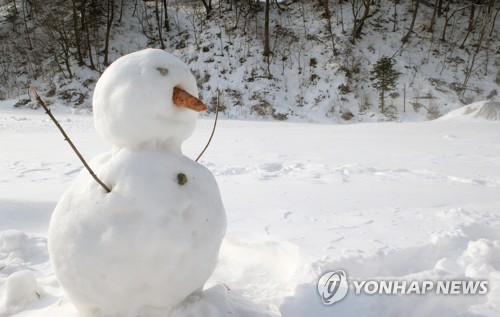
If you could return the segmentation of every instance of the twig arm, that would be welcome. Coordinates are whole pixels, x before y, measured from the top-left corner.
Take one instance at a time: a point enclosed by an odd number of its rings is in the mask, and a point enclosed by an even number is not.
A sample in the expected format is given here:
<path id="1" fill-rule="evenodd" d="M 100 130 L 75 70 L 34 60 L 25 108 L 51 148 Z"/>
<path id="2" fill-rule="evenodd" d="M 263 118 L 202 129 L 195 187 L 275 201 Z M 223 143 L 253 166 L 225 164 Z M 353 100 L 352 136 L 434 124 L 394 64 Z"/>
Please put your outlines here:
<path id="1" fill-rule="evenodd" d="M 213 128 L 211 134 L 207 143 L 202 151 L 198 156 L 195 161 L 197 162 L 201 157 L 204 153 L 210 144 L 215 132 L 217 124 L 219 111 L 220 96 L 220 92 L 219 90 L 217 96 L 216 111 L 215 120 Z"/>
<path id="2" fill-rule="evenodd" d="M 29 86 L 37 102 L 42 106 L 46 113 L 51 119 L 62 134 L 64 136 L 64 140 L 68 142 L 71 147 L 85 167 L 90 174 L 97 182 L 101 186 L 105 189 L 107 193 L 111 193 L 111 189 L 100 180 L 87 163 L 83 157 L 64 130 L 56 119 L 51 112 L 42 99 L 38 94 L 36 90 L 33 86 Z"/>

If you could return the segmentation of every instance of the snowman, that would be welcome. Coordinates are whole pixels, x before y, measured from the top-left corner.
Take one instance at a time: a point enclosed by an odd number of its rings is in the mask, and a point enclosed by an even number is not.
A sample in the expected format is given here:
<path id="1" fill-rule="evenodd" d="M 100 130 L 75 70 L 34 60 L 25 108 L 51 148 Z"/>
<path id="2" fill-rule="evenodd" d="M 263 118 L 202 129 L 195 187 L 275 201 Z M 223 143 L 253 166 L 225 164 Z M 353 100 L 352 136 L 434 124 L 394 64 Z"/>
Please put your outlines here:
<path id="1" fill-rule="evenodd" d="M 166 316 L 190 295 L 199 293 L 216 266 L 219 251 L 226 227 L 226 218 L 218 187 L 213 176 L 205 167 L 182 155 L 181 143 L 189 137 L 194 129 L 198 111 L 205 108 L 196 97 L 198 93 L 195 79 L 185 64 L 167 52 L 156 49 L 147 49 L 120 57 L 102 75 L 96 85 L 93 100 L 93 110 L 96 130 L 105 139 L 113 144 L 112 150 L 97 157 L 90 164 L 96 173 L 111 190 L 108 194 L 86 171 L 82 171 L 57 204 L 50 222 L 48 240 L 49 253 L 56 276 L 69 299 L 84 316 L 126 317 L 147 316 Z"/>

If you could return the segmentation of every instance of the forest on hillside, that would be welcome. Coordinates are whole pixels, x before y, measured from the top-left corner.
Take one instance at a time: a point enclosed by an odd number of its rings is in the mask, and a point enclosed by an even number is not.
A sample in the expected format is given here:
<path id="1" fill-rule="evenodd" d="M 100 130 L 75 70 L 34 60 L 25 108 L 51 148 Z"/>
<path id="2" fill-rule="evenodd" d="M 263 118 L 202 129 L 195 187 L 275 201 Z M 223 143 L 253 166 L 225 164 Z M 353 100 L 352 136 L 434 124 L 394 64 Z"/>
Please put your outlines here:
<path id="1" fill-rule="evenodd" d="M 61 103 L 75 108 L 91 106 L 92 90 L 98 77 L 114 60 L 127 53 L 148 47 L 162 48 L 172 52 L 188 63 L 198 80 L 202 99 L 213 106 L 215 98 L 221 97 L 221 110 L 229 117 L 265 117 L 281 120 L 292 119 L 316 121 L 363 121 L 432 119 L 460 105 L 483 99 L 496 98 L 500 81 L 499 11 L 500 3 L 495 0 L 273 0 L 199 0 L 195 1 L 143 0 L 2 0 L 0 7 L 0 99 L 18 98 L 21 104 L 31 104 L 25 99 L 30 83 L 36 85 L 51 103 Z"/>

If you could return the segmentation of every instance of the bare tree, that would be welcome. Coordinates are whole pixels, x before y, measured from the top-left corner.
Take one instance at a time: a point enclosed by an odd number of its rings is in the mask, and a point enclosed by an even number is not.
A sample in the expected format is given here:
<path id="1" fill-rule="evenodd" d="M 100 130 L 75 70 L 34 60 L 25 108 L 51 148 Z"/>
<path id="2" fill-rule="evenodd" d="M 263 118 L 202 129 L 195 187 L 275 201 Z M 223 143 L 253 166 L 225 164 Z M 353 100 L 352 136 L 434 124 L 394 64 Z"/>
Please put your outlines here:
<path id="1" fill-rule="evenodd" d="M 413 32 L 415 22 L 419 6 L 420 0 L 415 0 L 415 5 L 410 26 L 407 33 L 406 34 L 402 39 L 402 42 L 405 43 L 409 40 L 410 37 Z"/>
<path id="2" fill-rule="evenodd" d="M 265 9 L 265 15 L 264 34 L 264 50 L 263 54 L 268 60 L 271 53 L 270 46 L 269 26 L 269 21 L 270 1 L 266 0 Z"/>
<path id="3" fill-rule="evenodd" d="M 25 32 L 27 43 L 29 47 L 30 50 L 34 49 L 33 48 L 30 32 L 28 25 L 28 19 L 27 17 L 29 8 L 28 7 L 29 4 L 27 0 L 23 0 L 21 4 L 22 8 L 23 21 L 25 28 Z"/>
<path id="4" fill-rule="evenodd" d="M 164 11 L 164 26 L 166 31 L 169 32 L 170 30 L 170 24 L 168 15 L 168 11 L 167 0 L 162 0 Z"/>
<path id="5" fill-rule="evenodd" d="M 163 25 L 162 27 L 163 22 L 160 16 L 159 0 L 155 0 L 155 13 L 157 25 L 158 32 L 158 36 L 160 44 L 161 49 L 165 49 L 165 46 L 163 38 L 162 31 Z"/>
<path id="6" fill-rule="evenodd" d="M 58 66 L 63 74 L 69 78 L 73 77 L 71 66 L 71 61 L 72 51 L 71 53 L 73 39 L 67 29 L 71 30 L 68 24 L 69 24 L 64 18 L 65 11 L 63 7 L 58 7 L 60 8 L 50 10 L 44 17 L 42 28 L 43 28 L 44 32 L 48 37 L 48 41 L 42 42 L 46 49 L 52 53 L 54 60 L 54 64 Z"/>
<path id="7" fill-rule="evenodd" d="M 331 15 L 329 5 L 329 0 L 324 0 L 323 4 L 324 12 L 324 18 L 326 19 L 327 23 L 327 31 L 329 35 L 332 47 L 333 54 L 336 55 L 338 54 L 335 44 L 335 36 L 333 32 L 333 29 L 331 19 Z"/>
<path id="8" fill-rule="evenodd" d="M 445 20 L 442 33 L 441 40 L 443 42 L 447 41 L 446 40 L 446 32 L 450 21 L 456 13 L 467 9 L 468 8 L 474 5 L 475 4 L 471 4 L 464 6 L 449 13 L 450 12 L 449 5 L 450 7 L 450 2 L 448 2 L 447 5 L 446 11 Z"/>
<path id="9" fill-rule="evenodd" d="M 359 0 L 350 0 L 353 5 L 354 27 L 352 32 L 350 41 L 354 44 L 356 40 L 360 38 L 364 24 L 367 19 L 373 15 L 373 12 L 371 16 L 370 13 L 370 9 L 372 5 L 374 5 L 375 1 L 373 0 L 361 0 L 362 3 L 361 3 L 364 9 L 363 14 L 360 19 L 357 19 L 357 15 L 359 12 L 360 7 L 354 11 L 355 5 L 358 1 Z"/>
<path id="10" fill-rule="evenodd" d="M 435 0 L 434 5 L 432 17 L 430 21 L 429 28 L 428 26 L 428 31 L 432 33 L 433 31 L 434 33 L 434 28 L 436 19 L 436 15 L 438 10 L 438 2 L 442 2 L 442 0 Z"/>
<path id="11" fill-rule="evenodd" d="M 399 2 L 399 0 L 395 0 L 393 1 L 394 5 L 393 22 L 393 30 L 391 31 L 395 32 L 396 31 L 397 19 L 397 5 Z"/>
<path id="12" fill-rule="evenodd" d="M 212 5 L 212 1 L 210 0 L 201 0 L 202 3 L 205 8 L 206 12 L 206 18 L 209 19 L 213 8 Z"/>
<path id="13" fill-rule="evenodd" d="M 489 24 L 492 19 L 492 11 L 487 9 L 483 7 L 482 10 L 483 13 L 480 19 L 480 28 L 478 37 L 477 41 L 473 45 L 474 49 L 470 54 L 469 52 L 469 57 L 465 71 L 465 77 L 462 86 L 461 96 L 463 96 L 466 90 L 467 85 L 470 79 L 473 74 L 481 65 L 477 65 L 481 51 L 486 51 L 489 49 L 483 47 L 484 43 L 487 39 L 487 28 Z M 488 62 L 486 58 L 483 63 Z"/>
<path id="14" fill-rule="evenodd" d="M 79 66 L 83 66 L 84 65 L 84 61 L 81 42 L 80 28 L 79 23 L 79 19 L 77 11 L 77 7 L 76 0 L 71 0 L 72 6 L 72 10 L 73 30 L 75 38 L 75 43 L 77 51 L 77 55 Z"/>
<path id="15" fill-rule="evenodd" d="M 106 22 L 106 33 L 105 37 L 104 56 L 104 60 L 103 62 L 104 66 L 109 66 L 110 62 L 109 61 L 109 42 L 110 38 L 111 30 L 113 24 L 115 8 L 115 0 L 107 0 Z"/>
<path id="16" fill-rule="evenodd" d="M 97 70 L 96 66 L 94 62 L 93 54 L 91 40 L 91 36 L 87 14 L 86 2 L 82 1 L 80 5 L 80 12 L 82 28 L 83 29 L 85 33 L 86 47 L 87 52 L 89 61 L 89 67 L 94 70 Z"/>
<path id="17" fill-rule="evenodd" d="M 466 34 L 460 46 L 461 49 L 463 49 L 466 41 L 471 33 L 472 32 L 473 32 L 477 23 L 477 16 L 475 20 L 475 17 L 474 19 L 476 6 L 474 5 L 473 4 L 470 8 L 469 23 L 468 25 Z"/>

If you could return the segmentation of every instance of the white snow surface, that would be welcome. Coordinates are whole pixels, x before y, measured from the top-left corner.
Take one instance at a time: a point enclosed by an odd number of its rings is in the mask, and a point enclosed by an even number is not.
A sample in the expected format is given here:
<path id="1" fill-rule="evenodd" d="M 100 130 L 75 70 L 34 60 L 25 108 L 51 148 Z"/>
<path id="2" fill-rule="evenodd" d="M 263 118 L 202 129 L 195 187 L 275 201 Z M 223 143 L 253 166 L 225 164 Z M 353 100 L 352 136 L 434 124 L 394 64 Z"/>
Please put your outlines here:
<path id="1" fill-rule="evenodd" d="M 500 145 L 500 125 L 498 121 L 478 120 L 445 120 L 417 123 L 387 123 L 332 125 L 220 120 L 211 145 L 201 161 L 217 178 L 228 219 L 227 233 L 221 248 L 217 268 L 205 286 L 205 291 L 190 297 L 172 312 L 171 316 L 442 316 L 498 316 L 500 312 Z M 54 206 L 82 166 L 43 111 L 10 109 L 14 101 L 0 103 L 0 315 L 20 317 L 47 316 L 81 317 L 69 301 L 55 277 L 47 252 L 47 227 Z M 321 273 L 342 268 L 353 279 L 447 280 L 472 278 L 489 280 L 488 293 L 484 295 L 355 295 L 351 289 L 344 299 L 331 306 L 323 305 L 316 290 L 316 283 Z M 69 113 L 67 109 L 55 106 L 53 111 L 86 158 L 94 157 L 110 147 L 95 132 L 91 115 L 84 113 Z M 212 126 L 212 119 L 199 120 L 194 135 L 184 143 L 183 150 L 188 157 L 196 157 L 206 142 Z M 15 272 L 32 271 L 37 284 L 24 272 L 18 288 L 10 286 L 8 281 Z M 139 254 L 124 249 L 130 260 L 135 261 Z M 138 288 L 135 295 L 140 296 L 142 290 Z M 94 271 L 107 269 L 95 266 Z"/>
<path id="2" fill-rule="evenodd" d="M 452 111 L 445 115 L 439 118 L 438 120 L 472 120 L 476 119 L 483 120 L 489 120 L 500 121 L 500 102 L 492 100 L 485 101 L 481 101 L 473 103 Z"/>

